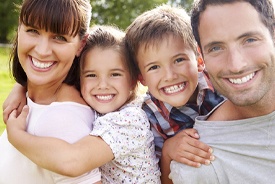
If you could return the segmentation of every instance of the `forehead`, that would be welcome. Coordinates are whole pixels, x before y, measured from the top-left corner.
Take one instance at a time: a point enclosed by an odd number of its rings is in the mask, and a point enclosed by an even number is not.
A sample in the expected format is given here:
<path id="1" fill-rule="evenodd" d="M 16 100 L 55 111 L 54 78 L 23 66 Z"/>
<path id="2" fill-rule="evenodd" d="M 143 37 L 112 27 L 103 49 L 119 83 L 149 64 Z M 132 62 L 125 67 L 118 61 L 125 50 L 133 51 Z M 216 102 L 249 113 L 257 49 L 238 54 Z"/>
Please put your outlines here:
<path id="1" fill-rule="evenodd" d="M 218 40 L 224 39 L 228 39 L 233 37 L 237 37 L 242 34 L 249 32 L 261 31 L 261 29 L 267 29 L 261 21 L 258 13 L 253 6 L 246 2 L 235 2 L 235 3 L 220 5 L 212 5 L 208 6 L 204 12 L 200 16 L 199 34 L 200 36 L 202 47 L 213 39 Z"/>

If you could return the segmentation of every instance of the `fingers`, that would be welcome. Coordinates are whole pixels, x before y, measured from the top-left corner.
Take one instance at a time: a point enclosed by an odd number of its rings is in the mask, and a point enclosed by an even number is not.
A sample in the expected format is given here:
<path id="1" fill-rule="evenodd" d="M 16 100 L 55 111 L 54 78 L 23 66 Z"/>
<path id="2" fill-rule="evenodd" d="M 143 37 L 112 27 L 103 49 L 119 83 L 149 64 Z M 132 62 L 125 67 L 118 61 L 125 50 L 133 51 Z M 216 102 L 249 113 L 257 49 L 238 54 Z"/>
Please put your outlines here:
<path id="1" fill-rule="evenodd" d="M 199 135 L 196 129 L 190 128 L 189 129 L 185 129 L 180 132 L 184 133 L 187 134 L 187 135 L 197 139 L 199 138 Z"/>

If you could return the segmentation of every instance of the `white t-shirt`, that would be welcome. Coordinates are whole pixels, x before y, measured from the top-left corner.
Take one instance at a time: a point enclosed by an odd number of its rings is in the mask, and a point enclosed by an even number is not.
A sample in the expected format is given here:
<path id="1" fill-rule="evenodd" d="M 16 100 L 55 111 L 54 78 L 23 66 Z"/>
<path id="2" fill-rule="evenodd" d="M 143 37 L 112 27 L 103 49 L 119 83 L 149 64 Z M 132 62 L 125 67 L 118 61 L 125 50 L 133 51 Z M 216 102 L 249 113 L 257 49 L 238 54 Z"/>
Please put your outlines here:
<path id="1" fill-rule="evenodd" d="M 158 160 L 156 157 L 153 139 L 154 139 L 152 132 L 150 130 L 150 125 L 147 117 L 145 113 L 141 108 L 142 101 L 138 99 L 123 106 L 119 111 L 108 113 L 103 116 L 99 117 L 95 120 L 94 127 L 90 135 L 100 136 L 111 148 L 114 155 L 114 160 L 100 167 L 102 175 L 102 183 L 140 183 L 160 184 L 160 173 L 158 165 Z"/>
<path id="2" fill-rule="evenodd" d="M 49 105 L 42 105 L 34 103 L 27 97 L 27 103 L 30 108 L 30 112 L 27 120 L 28 124 L 27 131 L 32 135 L 54 137 L 65 140 L 70 143 L 73 143 L 85 136 L 89 135 L 92 128 L 92 124 L 94 120 L 94 111 L 88 106 L 87 106 L 73 102 L 54 102 Z M 98 169 L 95 169 L 81 176 L 73 178 L 64 176 L 39 167 L 18 151 L 8 142 L 6 131 L 6 129 L 0 137 L 0 184 L 51 184 L 55 183 L 80 184 L 93 183 L 100 180 L 101 175 Z"/>

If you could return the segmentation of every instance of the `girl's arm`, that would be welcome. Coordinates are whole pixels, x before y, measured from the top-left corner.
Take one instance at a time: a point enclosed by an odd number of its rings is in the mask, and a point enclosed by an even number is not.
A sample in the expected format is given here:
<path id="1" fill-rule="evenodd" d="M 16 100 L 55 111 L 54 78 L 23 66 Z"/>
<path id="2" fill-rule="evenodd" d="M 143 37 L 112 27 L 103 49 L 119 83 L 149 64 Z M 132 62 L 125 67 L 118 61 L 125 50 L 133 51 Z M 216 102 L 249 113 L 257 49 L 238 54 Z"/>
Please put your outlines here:
<path id="1" fill-rule="evenodd" d="M 173 160 L 191 166 L 196 167 L 200 167 L 201 164 L 204 164 L 209 165 L 210 163 L 214 158 L 212 154 L 212 149 L 207 145 L 203 143 L 198 140 L 199 136 L 196 130 L 194 129 L 185 129 L 177 134 L 173 137 L 166 140 L 164 143 L 162 150 L 162 154 L 160 162 L 161 172 L 162 173 L 161 177 L 162 183 L 166 183 L 168 184 L 173 182 L 168 178 L 168 177 L 170 173 L 170 162 Z"/>
<path id="2" fill-rule="evenodd" d="M 16 83 L 13 88 L 12 90 L 4 102 L 2 106 L 3 110 L 3 119 L 6 124 L 8 117 L 13 110 L 17 109 L 18 114 L 19 113 L 21 112 L 24 105 L 26 105 L 26 87 L 24 87 L 21 85 L 17 83 Z"/>
<path id="3" fill-rule="evenodd" d="M 19 151 L 30 159 L 35 163 L 40 166 L 44 168 L 60 174 L 73 177 L 81 175 L 110 161 L 114 158 L 113 153 L 111 149 L 100 137 L 92 136 L 86 136 L 77 142 L 73 144 L 68 143 L 65 141 L 59 139 L 47 137 L 41 137 L 35 136 L 30 134 L 25 131 L 26 127 L 26 118 L 28 114 L 28 108 L 26 105 L 23 109 L 21 114 L 16 118 L 16 110 L 12 111 L 7 121 L 8 139 Z"/>

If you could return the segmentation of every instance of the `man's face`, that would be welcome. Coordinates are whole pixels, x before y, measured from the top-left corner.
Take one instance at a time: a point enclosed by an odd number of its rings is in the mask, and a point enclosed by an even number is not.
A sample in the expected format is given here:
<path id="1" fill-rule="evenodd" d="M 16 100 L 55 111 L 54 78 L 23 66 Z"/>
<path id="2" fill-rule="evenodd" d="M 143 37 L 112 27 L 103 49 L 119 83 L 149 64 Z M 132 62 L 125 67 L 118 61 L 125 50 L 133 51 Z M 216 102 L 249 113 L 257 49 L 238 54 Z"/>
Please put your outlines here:
<path id="1" fill-rule="evenodd" d="M 208 6 L 205 11 L 201 14 L 200 18 L 199 33 L 207 71 L 209 72 L 211 80 L 215 88 L 235 104 L 241 106 L 249 106 L 266 103 L 270 103 L 270 99 L 274 98 L 275 87 L 274 89 L 275 69 L 274 65 L 275 55 L 274 43 L 273 37 L 265 26 L 261 21 L 257 12 L 249 3 L 243 2 L 238 2 L 219 6 Z"/>

